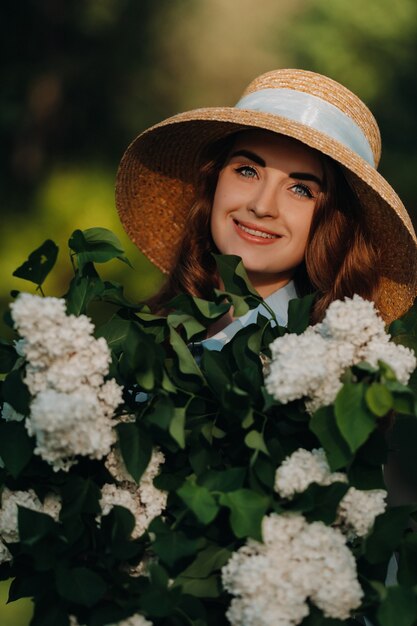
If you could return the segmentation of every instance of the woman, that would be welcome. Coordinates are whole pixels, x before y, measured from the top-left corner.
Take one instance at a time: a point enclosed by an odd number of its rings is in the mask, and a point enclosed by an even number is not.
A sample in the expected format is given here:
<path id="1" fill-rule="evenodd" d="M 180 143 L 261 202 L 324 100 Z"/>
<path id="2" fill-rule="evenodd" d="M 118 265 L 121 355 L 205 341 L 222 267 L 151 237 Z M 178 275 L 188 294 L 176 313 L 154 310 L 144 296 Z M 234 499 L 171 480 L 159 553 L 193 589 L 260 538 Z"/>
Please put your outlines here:
<path id="1" fill-rule="evenodd" d="M 314 291 L 318 293 L 312 314 L 312 322 L 319 322 L 332 301 L 357 294 L 375 301 L 387 323 L 407 312 L 416 295 L 417 239 L 408 214 L 395 192 L 376 170 L 381 150 L 379 129 L 370 111 L 353 93 L 329 78 L 302 70 L 277 70 L 260 76 L 251 83 L 236 106 L 200 109 L 180 114 L 160 123 L 138 136 L 125 153 L 119 169 L 116 193 L 117 204 L 122 222 L 132 240 L 168 277 L 160 292 L 148 302 L 155 312 L 168 313 L 170 299 L 181 292 L 210 299 L 215 288 L 221 287 L 212 252 L 239 255 L 252 283 L 274 312 L 279 323 L 285 326 L 289 299 Z M 235 321 L 230 313 L 210 327 L 204 344 L 211 349 L 220 349 L 242 326 L 251 322 L 259 310 L 267 314 L 261 306 Z"/>
<path id="2" fill-rule="evenodd" d="M 240 255 L 254 285 L 263 297 L 287 301 L 296 294 L 318 291 L 312 321 L 320 320 L 331 301 L 356 294 L 375 300 L 387 323 L 398 317 L 410 307 L 416 294 L 417 239 L 409 217 L 398 196 L 376 170 L 380 155 L 380 135 L 375 119 L 365 105 L 345 87 L 324 76 L 300 70 L 277 70 L 260 76 L 251 83 L 236 107 L 199 109 L 174 116 L 139 135 L 125 153 L 119 169 L 116 197 L 121 220 L 133 241 L 169 277 L 160 292 L 149 302 L 155 311 L 166 312 L 170 298 L 182 292 L 209 299 L 219 281 L 211 253 L 216 252 Z M 220 326 L 226 326 L 231 317 L 221 320 Z"/>

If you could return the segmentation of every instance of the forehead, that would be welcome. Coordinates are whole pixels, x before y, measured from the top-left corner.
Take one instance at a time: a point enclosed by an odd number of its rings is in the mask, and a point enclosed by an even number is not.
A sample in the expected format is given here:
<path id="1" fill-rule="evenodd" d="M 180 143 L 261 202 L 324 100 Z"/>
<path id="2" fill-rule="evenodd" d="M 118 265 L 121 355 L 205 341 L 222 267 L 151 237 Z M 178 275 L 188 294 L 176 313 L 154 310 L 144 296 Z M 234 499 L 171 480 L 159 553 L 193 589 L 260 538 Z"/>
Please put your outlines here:
<path id="1" fill-rule="evenodd" d="M 230 155 L 240 150 L 248 150 L 262 157 L 268 163 L 276 160 L 283 161 L 288 161 L 289 165 L 295 162 L 308 168 L 308 170 L 317 173 L 322 173 L 322 155 L 316 150 L 295 139 L 279 134 L 264 130 L 251 129 L 237 133 L 230 151 Z"/>

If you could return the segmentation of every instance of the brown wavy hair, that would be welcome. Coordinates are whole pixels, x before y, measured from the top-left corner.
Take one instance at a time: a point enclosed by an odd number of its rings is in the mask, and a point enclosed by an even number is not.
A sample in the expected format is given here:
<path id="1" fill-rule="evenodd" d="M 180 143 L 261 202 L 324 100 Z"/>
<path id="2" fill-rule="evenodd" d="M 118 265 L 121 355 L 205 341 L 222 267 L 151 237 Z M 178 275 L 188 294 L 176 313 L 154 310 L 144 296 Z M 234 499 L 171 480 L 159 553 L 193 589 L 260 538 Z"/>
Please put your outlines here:
<path id="1" fill-rule="evenodd" d="M 320 154 L 324 174 L 323 189 L 316 203 L 303 263 L 295 270 L 294 279 L 298 294 L 302 296 L 317 291 L 317 297 L 312 313 L 312 324 L 320 321 L 331 302 L 357 293 L 364 298 L 378 301 L 378 274 L 379 257 L 363 215 L 364 210 L 357 196 L 345 177 L 341 166 L 328 157 Z M 211 236 L 210 219 L 212 204 L 219 173 L 225 162 L 236 137 L 234 134 L 209 146 L 202 157 L 197 182 L 197 198 L 187 217 L 187 227 L 180 245 L 177 260 L 165 283 L 157 294 L 146 302 L 153 312 L 166 315 L 169 311 L 168 302 L 178 294 L 185 293 L 206 299 L 213 298 L 213 289 L 219 287 L 219 279 L 212 253 L 218 251 Z"/>

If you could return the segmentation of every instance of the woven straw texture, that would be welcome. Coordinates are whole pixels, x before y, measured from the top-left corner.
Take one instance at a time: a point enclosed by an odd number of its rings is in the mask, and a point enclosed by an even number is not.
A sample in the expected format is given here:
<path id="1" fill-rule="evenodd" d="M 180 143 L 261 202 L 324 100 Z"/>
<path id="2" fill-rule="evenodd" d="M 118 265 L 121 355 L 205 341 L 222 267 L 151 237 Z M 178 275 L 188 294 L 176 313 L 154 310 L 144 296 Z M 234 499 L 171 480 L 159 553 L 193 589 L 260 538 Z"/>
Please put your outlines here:
<path id="1" fill-rule="evenodd" d="M 397 194 L 380 174 L 362 158 L 345 146 L 322 132 L 275 114 L 227 107 L 213 107 L 194 110 L 176 115 L 152 127 L 138 136 L 127 149 L 120 164 L 116 186 L 116 203 L 122 223 L 130 238 L 149 259 L 165 273 L 169 272 L 175 261 L 184 230 L 187 226 L 187 215 L 195 199 L 195 180 L 201 152 L 211 142 L 249 127 L 261 128 L 291 137 L 329 156 L 342 165 L 362 204 L 376 244 L 382 252 L 383 266 L 377 270 L 382 274 L 382 299 L 379 307 L 387 322 L 399 317 L 410 307 L 417 293 L 417 240 L 410 218 Z M 335 81 L 316 73 L 300 70 L 277 70 L 258 77 L 248 86 L 243 95 L 265 88 L 283 88 L 306 92 L 329 102 L 351 117 L 367 137 L 377 165 L 380 159 L 381 145 L 379 129 L 371 112 L 353 93 Z"/>

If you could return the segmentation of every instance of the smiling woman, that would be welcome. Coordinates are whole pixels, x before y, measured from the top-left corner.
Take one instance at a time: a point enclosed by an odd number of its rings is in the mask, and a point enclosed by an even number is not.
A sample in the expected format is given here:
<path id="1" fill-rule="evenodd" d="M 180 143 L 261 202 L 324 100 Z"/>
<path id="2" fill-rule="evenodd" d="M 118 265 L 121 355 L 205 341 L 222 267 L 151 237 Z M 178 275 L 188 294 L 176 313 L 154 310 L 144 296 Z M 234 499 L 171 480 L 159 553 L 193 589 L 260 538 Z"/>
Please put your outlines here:
<path id="1" fill-rule="evenodd" d="M 365 105 L 345 87 L 324 76 L 300 70 L 277 70 L 260 76 L 251 83 L 236 106 L 201 109 L 176 115 L 139 135 L 125 153 L 119 169 L 116 199 L 122 222 L 133 241 L 169 277 L 160 292 L 148 302 L 154 311 L 167 313 L 169 299 L 181 292 L 209 299 L 220 285 L 212 252 L 240 255 L 251 281 L 263 298 L 272 298 L 283 308 L 295 294 L 317 293 L 311 321 L 319 321 L 332 301 L 356 294 L 375 301 L 386 321 L 395 319 L 410 307 L 416 293 L 417 242 L 408 214 L 395 192 L 376 170 L 380 155 L 380 135 L 375 119 Z M 230 315 L 222 323 L 232 322 Z"/>
<path id="2" fill-rule="evenodd" d="M 238 135 L 224 166 L 220 172 L 214 197 L 211 215 L 211 232 L 217 250 L 224 254 L 234 254 L 241 257 L 251 282 L 263 298 L 290 282 L 295 270 L 303 261 L 314 210 L 321 191 L 323 174 L 319 154 L 296 140 L 263 131 L 246 131 Z"/>

